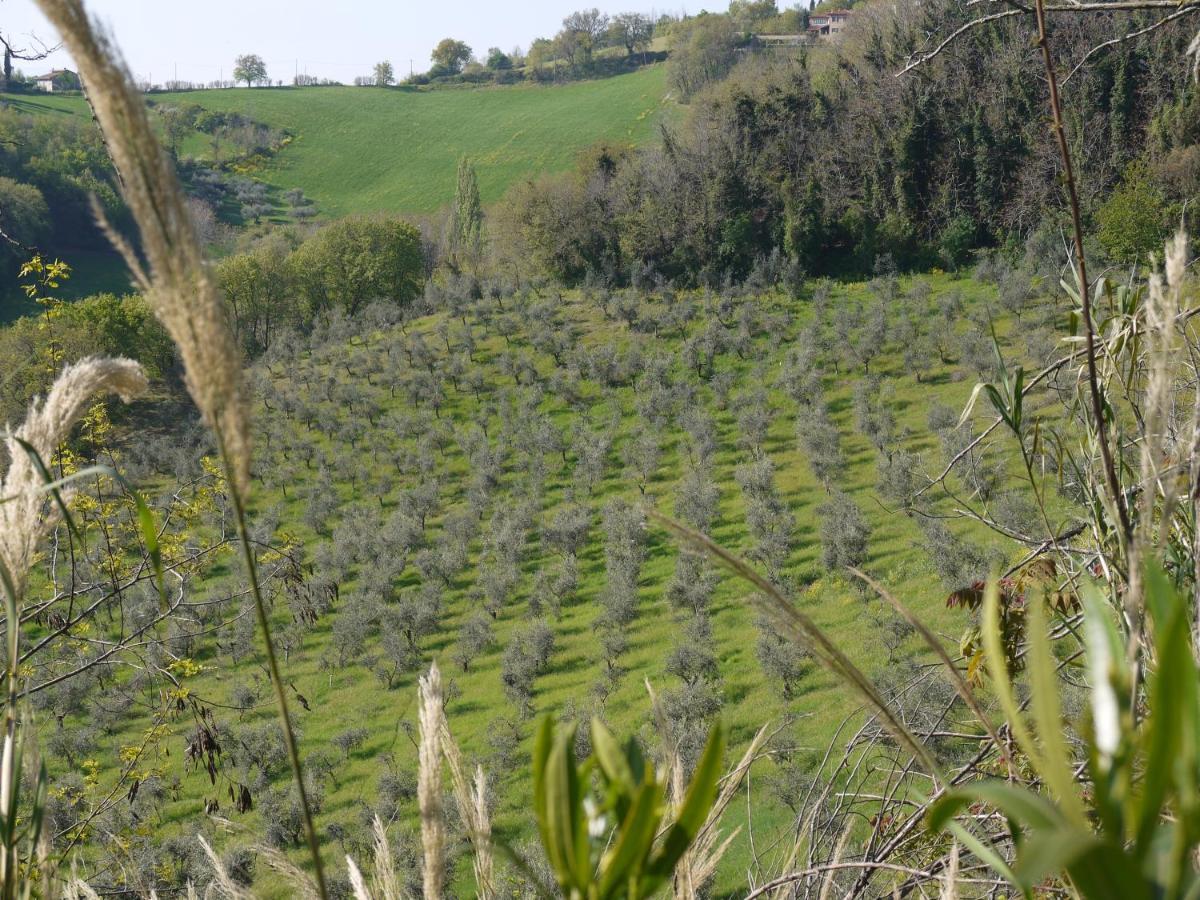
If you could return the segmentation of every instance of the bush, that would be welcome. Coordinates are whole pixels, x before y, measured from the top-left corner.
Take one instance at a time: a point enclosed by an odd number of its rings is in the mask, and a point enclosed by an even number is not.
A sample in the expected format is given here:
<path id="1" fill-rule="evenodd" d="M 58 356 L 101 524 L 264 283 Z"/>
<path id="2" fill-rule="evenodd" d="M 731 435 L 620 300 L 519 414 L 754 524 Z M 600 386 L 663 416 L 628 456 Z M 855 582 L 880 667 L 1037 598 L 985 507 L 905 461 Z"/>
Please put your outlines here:
<path id="1" fill-rule="evenodd" d="M 960 215 L 949 221 L 938 236 L 938 252 L 942 262 L 950 270 L 957 271 L 968 259 L 975 242 L 976 225 L 969 216 Z"/>

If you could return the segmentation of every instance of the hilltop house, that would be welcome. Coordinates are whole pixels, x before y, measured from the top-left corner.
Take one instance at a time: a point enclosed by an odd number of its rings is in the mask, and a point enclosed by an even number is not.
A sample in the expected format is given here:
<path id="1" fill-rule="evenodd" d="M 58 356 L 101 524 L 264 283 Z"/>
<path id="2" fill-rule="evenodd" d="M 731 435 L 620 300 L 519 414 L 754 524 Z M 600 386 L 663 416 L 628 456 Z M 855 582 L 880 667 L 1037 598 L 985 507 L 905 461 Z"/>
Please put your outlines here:
<path id="1" fill-rule="evenodd" d="M 44 75 L 38 76 L 32 80 L 34 85 L 38 90 L 49 92 L 79 90 L 81 86 L 78 74 L 68 69 L 56 69 Z"/>
<path id="2" fill-rule="evenodd" d="M 835 10 L 827 12 L 810 14 L 809 19 L 808 34 L 814 38 L 833 38 L 840 34 L 848 24 L 852 14 L 850 10 Z"/>

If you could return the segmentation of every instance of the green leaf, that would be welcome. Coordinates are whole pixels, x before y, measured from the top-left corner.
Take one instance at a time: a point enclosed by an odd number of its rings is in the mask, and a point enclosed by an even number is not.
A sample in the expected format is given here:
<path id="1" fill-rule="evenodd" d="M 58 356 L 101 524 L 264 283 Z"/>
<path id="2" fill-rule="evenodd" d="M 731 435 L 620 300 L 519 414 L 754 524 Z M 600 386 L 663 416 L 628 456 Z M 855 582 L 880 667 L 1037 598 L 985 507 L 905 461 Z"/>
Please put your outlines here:
<path id="1" fill-rule="evenodd" d="M 543 718 L 535 735 L 532 762 L 534 786 L 534 811 L 541 838 L 548 860 L 560 883 L 565 885 L 569 883 L 570 871 L 565 865 L 565 854 L 558 843 L 558 836 L 552 829 L 549 809 L 551 801 L 550 796 L 560 790 L 559 785 L 552 788 L 548 782 L 549 777 L 548 764 L 554 744 L 554 722 L 548 714 Z"/>
<path id="2" fill-rule="evenodd" d="M 1091 900 L 1150 900 L 1159 894 L 1139 873 L 1128 855 L 1121 846 L 1096 840 L 1066 866 L 1071 879 L 1082 895 Z"/>
<path id="3" fill-rule="evenodd" d="M 637 783 L 627 760 L 611 733 L 599 718 L 595 717 L 591 722 L 593 753 L 606 779 L 622 784 L 630 793 L 634 790 Z"/>
<path id="4" fill-rule="evenodd" d="M 1147 565 L 1144 577 L 1146 602 L 1154 621 L 1157 667 L 1150 678 L 1148 704 L 1151 714 L 1144 727 L 1147 744 L 1140 809 L 1137 818 L 1136 850 L 1142 854 L 1146 853 L 1172 787 L 1173 775 L 1195 770 L 1197 759 L 1195 732 L 1197 725 L 1197 675 L 1189 638 L 1190 625 L 1185 614 L 1187 605 L 1178 594 L 1159 565 Z"/>
<path id="5" fill-rule="evenodd" d="M 930 830 L 940 831 L 964 808 L 974 803 L 981 802 L 995 808 L 1012 821 L 1029 830 L 1045 831 L 1068 827 L 1068 823 L 1058 809 L 1049 801 L 1027 789 L 998 780 L 987 780 L 950 791 L 933 804 L 927 816 L 927 824 Z"/>
<path id="6" fill-rule="evenodd" d="M 1015 861 L 1014 870 L 1019 885 L 1030 890 L 1045 879 L 1064 871 L 1076 862 L 1078 858 L 1095 848 L 1099 843 L 1095 836 L 1088 831 L 1065 824 L 1057 829 L 1038 831 L 1023 843 Z"/>
<path id="7" fill-rule="evenodd" d="M 4 589 L 4 595 L 3 599 L 6 621 L 6 642 L 8 667 L 15 671 L 18 666 L 18 656 L 20 624 L 17 589 L 4 561 L 0 558 L 0 584 Z"/>
<path id="8" fill-rule="evenodd" d="M 676 820 L 668 831 L 663 843 L 650 866 L 655 885 L 669 877 L 678 861 L 698 835 L 706 820 L 715 798 L 724 755 L 724 730 L 719 723 L 712 728 L 703 754 L 695 769 L 684 800 Z"/>
<path id="9" fill-rule="evenodd" d="M 1070 756 L 1063 735 L 1063 725 L 1054 660 L 1050 649 L 1044 597 L 1039 594 L 1031 597 L 1028 605 L 1029 625 L 1029 668 L 1031 681 L 1032 709 L 1038 729 L 1038 735 L 1043 752 L 1038 770 L 1056 796 L 1066 815 L 1079 826 L 1086 826 L 1087 818 L 1073 776 Z"/>
<path id="10" fill-rule="evenodd" d="M 1018 435 L 1022 432 L 1023 420 L 1023 389 L 1025 374 L 1023 366 L 1016 366 L 1011 398 L 1013 425 L 1013 429 Z"/>
<path id="11" fill-rule="evenodd" d="M 551 861 L 561 877 L 566 876 L 566 884 L 584 889 L 590 878 L 590 863 L 587 852 L 587 830 L 583 812 L 583 791 L 573 753 L 575 728 L 557 730 L 546 763 L 546 796 L 545 813 L 552 846 L 547 846 L 548 853 L 553 850 Z M 583 851 L 581 860 L 580 848 L 582 844 Z"/>
<path id="12" fill-rule="evenodd" d="M 643 783 L 636 793 L 629 811 L 618 827 L 615 846 L 606 857 L 601 875 L 599 894 L 601 898 L 620 894 L 620 888 L 629 880 L 636 877 L 650 853 L 661 815 L 660 811 L 663 799 L 661 786 L 653 779 Z"/>
<path id="13" fill-rule="evenodd" d="M 997 388 L 990 384 L 985 384 L 984 388 L 995 411 L 999 415 L 1007 422 L 1010 422 L 1009 412 L 1005 400 Z"/>

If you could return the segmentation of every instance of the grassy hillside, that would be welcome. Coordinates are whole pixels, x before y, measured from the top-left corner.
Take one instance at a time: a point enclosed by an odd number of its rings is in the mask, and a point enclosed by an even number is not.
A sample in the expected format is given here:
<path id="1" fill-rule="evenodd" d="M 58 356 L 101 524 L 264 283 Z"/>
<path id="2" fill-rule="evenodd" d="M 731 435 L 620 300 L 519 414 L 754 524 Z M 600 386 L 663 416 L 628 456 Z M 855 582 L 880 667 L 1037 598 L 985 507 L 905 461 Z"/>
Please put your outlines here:
<path id="1" fill-rule="evenodd" d="M 656 66 L 608 79 L 553 86 L 520 86 L 449 90 L 411 91 L 400 89 L 328 88 L 201 91 L 178 96 L 156 95 L 158 103 L 180 100 L 220 111 L 237 111 L 270 126 L 286 129 L 294 138 L 275 160 L 254 175 L 281 188 L 299 187 L 317 202 L 324 216 L 364 212 L 423 213 L 433 211 L 453 199 L 457 158 L 466 154 L 476 163 L 483 202 L 496 201 L 513 181 L 568 167 L 580 150 L 602 140 L 636 143 L 649 139 L 664 108 L 664 67 Z M 203 146 L 198 140 L 193 150 L 202 154 Z"/>
<path id="2" fill-rule="evenodd" d="M 821 506 L 828 497 L 796 439 L 806 426 L 805 412 L 777 385 L 787 352 L 815 317 L 811 306 L 772 295 L 744 300 L 748 313 L 705 307 L 702 297 L 624 301 L 607 312 L 583 297 L 507 298 L 358 337 L 333 337 L 260 368 L 256 508 L 276 541 L 300 544 L 319 570 L 347 566 L 336 603 L 311 623 L 300 623 L 286 592 L 275 594 L 276 629 L 291 633 L 284 676 L 312 708 L 297 711 L 305 756 L 326 761 L 320 828 L 357 847 L 369 812 L 379 808 L 384 776 L 415 771 L 415 750 L 406 735 L 415 721 L 414 686 L 418 668 L 436 658 L 454 687 L 449 719 L 470 758 L 482 760 L 497 785 L 497 826 L 508 839 L 529 838 L 527 762 L 533 719 L 521 717 L 503 689 L 504 650 L 534 621 L 543 617 L 555 637 L 548 664 L 535 678 L 532 705 L 537 714 L 601 711 L 616 731 L 657 743 L 643 678 L 667 693 L 681 687 L 665 660 L 683 637 L 685 617 L 664 596 L 680 550 L 660 529 L 650 528 L 635 613 L 620 664 L 626 672 L 602 704 L 595 693 L 606 668 L 597 634 L 607 580 L 602 510 L 615 496 L 642 502 L 627 453 L 646 419 L 648 385 L 659 379 L 695 391 L 692 402 L 668 402 L 658 461 L 643 499 L 672 514 L 690 453 L 683 421 L 690 408 L 705 410 L 717 426 L 711 476 L 720 494 L 713 535 L 740 554 L 754 550 L 738 468 L 766 455 L 776 466 L 775 485 L 796 523 L 784 570 L 799 602 L 869 674 L 894 685 L 925 652 L 915 638 L 892 629 L 893 615 L 821 564 Z M 723 574 L 709 607 L 720 680 L 714 682 L 735 753 L 765 720 L 797 722 L 784 739 L 805 775 L 818 771 L 821 753 L 856 705 L 844 687 L 811 663 L 791 700 L 761 668 L 756 648 L 760 633 L 743 586 Z M 396 554 L 382 525 L 428 482 L 437 482 L 437 503 L 421 542 L 435 550 L 468 507 L 479 510 L 467 560 L 445 583 L 435 579 L 441 608 L 416 660 L 389 685 L 378 674 L 389 659 L 386 628 L 377 620 L 347 657 L 340 648 L 345 624 L 372 602 L 363 580 L 379 559 Z M 824 363 L 825 403 L 840 437 L 845 462 L 834 482 L 856 500 L 872 529 L 865 566 L 951 642 L 967 623 L 961 613 L 948 610 L 918 520 L 887 508 L 875 489 L 881 454 L 857 428 L 853 397 L 864 371 L 834 352 Z M 215 705 L 233 778 L 253 784 L 259 807 L 268 784 L 287 785 L 286 765 L 238 774 L 239 743 L 274 721 L 250 621 L 228 602 L 209 612 L 217 636 L 196 641 L 189 654 L 206 669 L 189 688 Z M 891 341 L 869 369 L 894 396 L 896 443 L 938 469 L 942 451 L 926 422 L 935 403 L 961 408 L 973 379 L 964 359 L 933 363 L 919 381 L 904 363 L 901 346 Z M 519 575 L 491 624 L 494 641 L 465 670 L 455 661 L 464 623 L 481 609 L 480 582 L 495 558 L 488 544 L 514 511 L 529 502 L 536 510 L 520 541 Z M 556 614 L 531 608 L 539 573 L 555 573 L 560 563 L 543 530 L 566 503 L 585 506 L 591 525 L 578 557 L 579 587 Z M 159 835 L 203 828 L 203 803 L 214 791 L 203 771 L 183 774 L 180 762 L 166 761 L 161 778 L 183 780 L 173 798 L 161 800 Z M 980 311 L 992 288 L 942 275 L 901 284 L 905 315 L 932 322 L 952 292 Z M 701 378 L 685 360 L 685 344 L 710 329 L 732 338 L 747 329 L 751 344 L 718 350 L 714 372 Z M 577 426 L 612 434 L 599 481 L 587 488 L 572 437 Z M 784 833 L 791 813 L 774 799 L 770 781 L 756 781 L 755 827 L 759 834 Z M 392 583 L 382 609 L 399 610 L 428 585 L 413 557 Z M 717 892 L 736 896 L 752 852 L 745 831 L 723 866 Z M 760 447 L 746 446 L 742 414 L 762 387 L 770 420 Z M 478 443 L 481 423 L 499 460 L 495 483 L 477 505 Z M 820 313 L 826 329 L 839 308 L 867 305 L 872 294 L 862 284 L 836 287 Z M 566 442 L 564 451 L 528 453 L 522 442 L 538 421 L 556 428 Z M 236 816 L 235 836 L 218 838 L 226 848 L 261 835 L 260 811 Z M 135 714 L 102 744 L 130 745 L 146 724 Z M 558 364 L 537 336 L 548 328 L 565 338 Z M 415 821 L 413 803 L 402 801 L 396 820 L 401 833 Z M 99 754 L 102 782 L 116 776 L 115 754 Z M 363 728 L 362 742 L 342 752 L 335 738 Z M 336 563 L 349 545 L 367 553 L 360 562 Z M 610 353 L 627 374 L 600 378 Z M 666 374 L 647 379 L 653 357 L 664 361 Z M 205 597 L 220 595 L 220 577 L 206 580 Z M 235 713 L 251 685 L 251 709 Z M 521 743 L 504 749 L 504 735 L 516 733 Z M 691 308 L 693 318 L 669 318 L 679 308 Z M 740 805 L 726 827 L 746 815 Z"/>
<path id="3" fill-rule="evenodd" d="M 381 211 L 402 214 L 431 213 L 453 199 L 457 159 L 465 154 L 475 162 L 483 202 L 494 202 L 514 181 L 568 168 L 580 151 L 602 140 L 637 144 L 652 138 L 657 123 L 675 108 L 665 98 L 665 66 L 657 65 L 610 78 L 546 86 L 531 85 L 429 90 L 354 88 L 310 88 L 236 89 L 153 95 L 154 102 L 197 104 L 210 110 L 238 112 L 266 125 L 286 130 L 293 138 L 273 160 L 249 174 L 281 189 L 299 188 L 316 201 L 324 217 Z M 33 95 L 0 96 L 16 110 L 43 115 L 89 115 L 83 98 Z M 203 158 L 209 153 L 207 140 L 198 133 L 185 143 L 184 152 Z"/>

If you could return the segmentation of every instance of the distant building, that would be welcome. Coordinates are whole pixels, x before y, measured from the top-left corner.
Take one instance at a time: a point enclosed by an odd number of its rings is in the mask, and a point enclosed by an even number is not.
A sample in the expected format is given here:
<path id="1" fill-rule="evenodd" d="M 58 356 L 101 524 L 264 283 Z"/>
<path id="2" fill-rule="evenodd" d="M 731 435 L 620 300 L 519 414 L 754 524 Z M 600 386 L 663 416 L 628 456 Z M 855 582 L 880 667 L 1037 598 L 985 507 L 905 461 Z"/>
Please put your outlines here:
<path id="1" fill-rule="evenodd" d="M 71 70 L 65 69 L 57 69 L 33 79 L 34 86 L 39 90 L 48 92 L 71 91 L 79 90 L 81 86 L 78 74 Z"/>
<path id="2" fill-rule="evenodd" d="M 809 19 L 808 33 L 811 37 L 828 39 L 838 36 L 847 26 L 852 15 L 850 10 L 834 10 L 829 12 L 810 14 Z"/>

